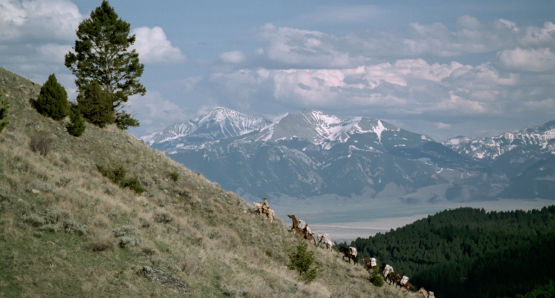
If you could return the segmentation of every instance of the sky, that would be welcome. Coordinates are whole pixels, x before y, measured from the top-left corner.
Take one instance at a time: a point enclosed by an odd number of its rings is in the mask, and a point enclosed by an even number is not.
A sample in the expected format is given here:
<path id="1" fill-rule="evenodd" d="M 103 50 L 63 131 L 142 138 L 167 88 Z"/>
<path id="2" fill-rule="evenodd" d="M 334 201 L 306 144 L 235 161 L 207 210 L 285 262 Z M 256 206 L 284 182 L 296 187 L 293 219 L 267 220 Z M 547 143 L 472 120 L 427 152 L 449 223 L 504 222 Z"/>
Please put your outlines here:
<path id="1" fill-rule="evenodd" d="M 140 121 L 141 126 L 128 131 L 137 137 L 179 122 L 185 122 L 220 106 L 273 120 L 287 113 L 297 113 L 305 109 L 319 110 L 344 118 L 359 116 L 377 118 L 414 132 L 426 134 L 440 142 L 455 136 L 482 137 L 542 124 L 555 119 L 555 1 L 340 1 L 276 1 L 228 0 L 183 1 L 111 0 L 110 4 L 122 19 L 131 24 L 131 33 L 136 35 L 135 49 L 146 68 L 140 81 L 147 89 L 146 96 L 131 96 L 126 108 Z M 64 56 L 75 44 L 77 27 L 102 1 L 76 0 L 0 0 L 0 66 L 42 85 L 53 72 L 67 90 L 71 99 L 76 97 L 75 78 L 64 65 Z"/>

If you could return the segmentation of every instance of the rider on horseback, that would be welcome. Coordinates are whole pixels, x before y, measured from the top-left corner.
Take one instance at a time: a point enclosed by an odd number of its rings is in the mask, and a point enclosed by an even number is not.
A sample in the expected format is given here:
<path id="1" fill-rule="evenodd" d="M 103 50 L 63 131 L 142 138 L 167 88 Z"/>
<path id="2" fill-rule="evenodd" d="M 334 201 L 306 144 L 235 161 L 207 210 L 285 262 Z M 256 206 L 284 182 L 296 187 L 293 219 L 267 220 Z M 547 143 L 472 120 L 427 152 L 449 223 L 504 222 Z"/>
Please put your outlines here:
<path id="1" fill-rule="evenodd" d="M 262 213 L 267 214 L 268 214 L 268 210 L 270 209 L 269 204 L 266 198 L 264 196 L 264 200 L 262 204 Z"/>

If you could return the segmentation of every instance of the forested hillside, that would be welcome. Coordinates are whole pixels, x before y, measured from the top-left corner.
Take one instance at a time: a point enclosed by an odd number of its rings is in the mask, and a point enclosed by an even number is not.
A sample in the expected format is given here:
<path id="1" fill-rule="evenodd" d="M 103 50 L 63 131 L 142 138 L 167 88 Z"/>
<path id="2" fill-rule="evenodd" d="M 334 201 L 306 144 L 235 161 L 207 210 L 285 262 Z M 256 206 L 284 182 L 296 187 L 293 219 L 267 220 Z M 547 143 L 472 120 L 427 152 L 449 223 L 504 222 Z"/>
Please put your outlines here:
<path id="1" fill-rule="evenodd" d="M 518 294 L 525 294 L 555 279 L 555 261 L 553 257 L 555 249 L 555 205 L 540 210 L 500 212 L 486 212 L 482 209 L 463 208 L 441 212 L 398 229 L 366 239 L 359 238 L 352 243 L 362 254 L 377 258 L 380 263 L 385 262 L 392 265 L 399 274 L 409 276 L 411 282 L 417 286 L 431 289 L 441 297 L 513 297 Z"/>

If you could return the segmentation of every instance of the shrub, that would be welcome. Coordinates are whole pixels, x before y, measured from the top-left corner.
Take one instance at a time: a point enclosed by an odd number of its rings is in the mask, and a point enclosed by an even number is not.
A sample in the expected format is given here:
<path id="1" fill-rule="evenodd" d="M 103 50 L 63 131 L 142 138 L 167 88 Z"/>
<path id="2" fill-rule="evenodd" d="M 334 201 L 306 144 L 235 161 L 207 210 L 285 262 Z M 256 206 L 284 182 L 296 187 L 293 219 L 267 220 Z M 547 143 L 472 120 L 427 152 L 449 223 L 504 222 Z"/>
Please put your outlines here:
<path id="1" fill-rule="evenodd" d="M 158 254 L 158 251 L 155 249 L 148 247 L 144 246 L 143 248 L 142 246 L 142 252 L 146 255 L 150 255 L 150 256 Z"/>
<path id="2" fill-rule="evenodd" d="M 28 215 L 23 215 L 21 218 L 24 222 L 30 224 L 30 225 L 35 227 L 39 227 L 45 224 L 46 223 L 43 217 L 38 216 L 35 214 L 30 214 Z"/>
<path id="3" fill-rule="evenodd" d="M 176 182 L 177 182 L 179 177 L 179 173 L 178 173 L 175 171 L 174 171 L 169 174 L 169 175 L 172 180 Z"/>
<path id="4" fill-rule="evenodd" d="M 172 222 L 173 218 L 167 213 L 155 213 L 153 217 L 154 221 L 160 223 L 168 223 Z"/>
<path id="5" fill-rule="evenodd" d="M 140 242 L 137 238 L 125 236 L 119 238 L 119 246 L 122 248 L 128 248 L 132 246 L 136 246 L 140 244 Z"/>
<path id="6" fill-rule="evenodd" d="M 57 223 L 59 219 L 59 214 L 50 209 L 46 209 L 43 213 L 43 216 L 46 222 L 52 224 Z"/>
<path id="7" fill-rule="evenodd" d="M 46 157 L 50 150 L 51 150 L 52 144 L 52 139 L 48 137 L 43 133 L 37 133 L 31 137 L 30 144 L 30 149 L 34 152 Z"/>
<path id="8" fill-rule="evenodd" d="M 79 137 L 80 136 L 84 133 L 86 127 L 85 124 L 85 120 L 83 116 L 76 105 L 72 103 L 70 110 L 70 123 L 66 124 L 66 128 L 69 134 L 73 136 Z"/>
<path id="9" fill-rule="evenodd" d="M 370 272 L 370 281 L 374 286 L 378 287 L 382 287 L 384 284 L 384 280 L 381 274 L 379 274 L 379 272 L 378 267 L 374 267 Z"/>
<path id="10" fill-rule="evenodd" d="M 112 105 L 112 100 L 109 94 L 103 90 L 98 81 L 94 81 L 83 89 L 77 97 L 78 106 L 79 110 L 85 119 L 89 122 L 102 128 L 109 124 L 115 123 L 115 117 Z"/>
<path id="11" fill-rule="evenodd" d="M 299 271 L 299 280 L 303 281 L 304 283 L 308 284 L 314 280 L 317 276 L 317 269 L 320 267 L 317 267 L 310 269 L 315 260 L 314 252 L 308 250 L 308 245 L 305 241 L 300 241 L 293 251 L 289 253 L 290 263 L 288 266 L 289 269 Z"/>
<path id="12" fill-rule="evenodd" d="M 4 93 L 3 89 L 0 89 L 0 134 L 2 131 L 7 125 L 9 123 L 7 119 L 8 115 L 8 111 L 10 106 L 8 100 L 4 97 Z"/>
<path id="13" fill-rule="evenodd" d="M 47 81 L 41 88 L 40 93 L 37 99 L 34 103 L 36 110 L 41 114 L 50 117 L 55 120 L 59 121 L 66 117 L 70 113 L 70 109 L 69 104 L 67 98 L 67 93 L 65 89 L 62 85 L 58 83 L 56 78 L 54 74 L 49 76 Z"/>
<path id="14" fill-rule="evenodd" d="M 39 229 L 39 231 L 47 232 L 51 233 L 55 233 L 59 232 L 60 228 L 58 225 L 54 224 L 48 224 L 41 226 Z"/>
<path id="15" fill-rule="evenodd" d="M 125 175 L 126 175 L 126 171 L 124 167 L 120 165 L 120 166 L 115 167 L 112 171 L 112 174 L 111 179 L 114 183 L 119 184 L 121 185 L 124 181 Z"/>
<path id="16" fill-rule="evenodd" d="M 123 188 L 128 188 L 134 191 L 135 193 L 140 194 L 145 191 L 137 177 L 125 178 L 126 172 L 125 168 L 120 165 L 112 169 L 101 165 L 96 165 L 99 172 L 113 182 Z"/>
<path id="17" fill-rule="evenodd" d="M 123 237 L 126 236 L 136 236 L 140 235 L 140 231 L 136 228 L 132 226 L 122 226 L 122 227 L 112 230 L 113 235 L 117 238 Z"/>
<path id="18" fill-rule="evenodd" d="M 114 249 L 114 245 L 115 239 L 110 235 L 104 235 L 96 237 L 95 237 L 90 240 L 89 244 L 91 245 L 92 251 L 101 251 L 112 250 Z"/>
<path id="19" fill-rule="evenodd" d="M 137 177 L 131 177 L 133 178 L 128 178 L 123 181 L 122 183 L 122 187 L 126 187 L 132 190 L 136 193 L 138 194 L 142 194 L 145 190 L 142 186 L 140 182 Z"/>

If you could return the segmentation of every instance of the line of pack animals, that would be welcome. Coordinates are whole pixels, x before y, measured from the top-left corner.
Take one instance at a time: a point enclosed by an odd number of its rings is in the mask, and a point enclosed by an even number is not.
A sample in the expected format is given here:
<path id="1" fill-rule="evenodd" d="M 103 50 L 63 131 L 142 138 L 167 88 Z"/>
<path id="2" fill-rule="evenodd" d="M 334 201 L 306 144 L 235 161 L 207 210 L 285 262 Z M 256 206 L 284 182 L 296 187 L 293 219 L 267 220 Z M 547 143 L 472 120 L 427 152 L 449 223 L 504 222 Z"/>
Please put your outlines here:
<path id="1" fill-rule="evenodd" d="M 329 235 L 311 231 L 308 225 L 302 220 L 298 220 L 295 215 L 286 215 L 293 220 L 292 221 L 291 231 L 298 235 L 303 239 L 317 246 L 324 245 L 326 249 L 331 250 L 334 244 L 330 239 Z M 384 263 L 379 266 L 385 280 L 389 285 L 393 284 L 402 288 L 404 288 L 408 291 L 415 290 L 413 285 L 409 282 L 409 278 L 406 276 L 401 277 L 398 273 L 395 273 L 392 266 Z M 260 216 L 264 213 L 272 224 L 275 213 L 270 207 L 267 200 L 265 197 L 262 203 L 254 202 L 254 212 Z M 356 247 L 348 247 L 350 248 L 341 247 L 338 251 L 339 253 L 343 253 L 342 259 L 347 258 L 349 263 L 353 260 L 354 265 L 358 265 L 358 253 Z M 366 269 L 369 270 L 378 266 L 376 259 L 364 256 L 363 260 L 366 264 Z M 422 293 L 425 298 L 435 298 L 434 293 L 421 288 L 417 292 Z"/>

